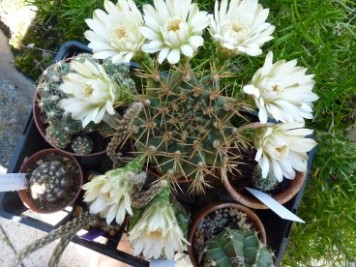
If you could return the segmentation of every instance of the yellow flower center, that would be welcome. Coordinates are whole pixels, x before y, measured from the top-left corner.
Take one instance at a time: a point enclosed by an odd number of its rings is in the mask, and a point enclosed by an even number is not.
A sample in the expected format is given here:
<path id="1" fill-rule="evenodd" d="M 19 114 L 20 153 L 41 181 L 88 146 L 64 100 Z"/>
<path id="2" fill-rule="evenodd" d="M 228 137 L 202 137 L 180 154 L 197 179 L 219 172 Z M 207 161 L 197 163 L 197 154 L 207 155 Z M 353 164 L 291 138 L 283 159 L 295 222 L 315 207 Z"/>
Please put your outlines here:
<path id="1" fill-rule="evenodd" d="M 159 240 L 160 239 L 162 238 L 162 230 L 160 229 L 158 229 L 154 231 L 148 231 L 147 233 L 148 237 Z"/>
<path id="2" fill-rule="evenodd" d="M 176 32 L 180 30 L 180 26 L 182 21 L 180 21 L 182 20 L 178 18 L 174 18 L 172 19 L 167 22 L 166 29 L 168 31 L 172 31 Z"/>
<path id="3" fill-rule="evenodd" d="M 273 85 L 272 88 L 272 90 L 277 93 L 278 93 L 282 90 L 281 86 L 280 86 L 276 84 L 277 85 Z"/>
<path id="4" fill-rule="evenodd" d="M 242 25 L 238 23 L 234 22 L 231 25 L 231 29 L 234 33 L 238 34 L 243 32 L 247 29 Z"/>
<path id="5" fill-rule="evenodd" d="M 113 41 L 122 41 L 120 40 L 124 39 L 128 38 L 128 31 L 126 27 L 124 26 L 119 26 L 112 31 L 110 36 Z"/>
<path id="6" fill-rule="evenodd" d="M 279 155 L 280 153 L 281 157 L 283 155 L 287 155 L 289 151 L 289 149 L 287 145 L 282 145 L 284 146 L 276 147 L 275 149 Z"/>
<path id="7" fill-rule="evenodd" d="M 247 33 L 247 28 L 242 24 L 238 22 L 232 22 L 228 25 L 227 26 L 227 30 L 229 34 L 232 38 L 236 40 L 236 42 L 241 42 L 239 41 L 243 40 Z"/>
<path id="8" fill-rule="evenodd" d="M 86 85 L 84 88 L 84 96 L 87 97 L 91 96 L 94 90 L 91 85 Z"/>

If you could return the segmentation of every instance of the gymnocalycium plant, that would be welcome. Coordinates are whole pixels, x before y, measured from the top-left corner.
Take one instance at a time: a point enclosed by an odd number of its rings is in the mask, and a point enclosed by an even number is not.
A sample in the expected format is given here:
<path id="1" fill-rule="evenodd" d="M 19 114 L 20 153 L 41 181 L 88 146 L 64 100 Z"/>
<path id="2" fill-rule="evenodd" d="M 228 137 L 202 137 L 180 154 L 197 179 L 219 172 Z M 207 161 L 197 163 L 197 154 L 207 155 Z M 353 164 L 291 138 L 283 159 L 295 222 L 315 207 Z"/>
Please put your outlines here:
<path id="1" fill-rule="evenodd" d="M 227 266 L 238 267 L 250 267 L 254 266 L 259 267 L 269 267 L 273 266 L 273 255 L 269 249 L 264 245 L 261 242 L 254 231 L 248 230 L 239 230 L 226 228 L 221 232 L 206 243 L 206 258 L 203 266 L 216 266 L 223 267 Z"/>

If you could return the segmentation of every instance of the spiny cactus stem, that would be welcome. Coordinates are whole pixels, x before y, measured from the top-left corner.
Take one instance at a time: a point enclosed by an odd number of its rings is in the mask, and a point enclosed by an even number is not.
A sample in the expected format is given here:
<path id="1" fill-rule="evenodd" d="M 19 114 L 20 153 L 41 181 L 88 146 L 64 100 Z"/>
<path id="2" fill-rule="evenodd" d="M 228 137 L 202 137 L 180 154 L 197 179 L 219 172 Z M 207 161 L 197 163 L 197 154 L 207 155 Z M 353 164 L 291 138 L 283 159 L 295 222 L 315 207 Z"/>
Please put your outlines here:
<path id="1" fill-rule="evenodd" d="M 150 185 L 150 186 L 147 190 L 143 191 L 138 187 L 136 186 L 134 189 L 134 193 L 131 198 L 132 202 L 132 205 L 136 208 L 140 208 L 144 207 L 167 186 L 167 182 L 165 180 L 161 180 L 156 183 Z"/>

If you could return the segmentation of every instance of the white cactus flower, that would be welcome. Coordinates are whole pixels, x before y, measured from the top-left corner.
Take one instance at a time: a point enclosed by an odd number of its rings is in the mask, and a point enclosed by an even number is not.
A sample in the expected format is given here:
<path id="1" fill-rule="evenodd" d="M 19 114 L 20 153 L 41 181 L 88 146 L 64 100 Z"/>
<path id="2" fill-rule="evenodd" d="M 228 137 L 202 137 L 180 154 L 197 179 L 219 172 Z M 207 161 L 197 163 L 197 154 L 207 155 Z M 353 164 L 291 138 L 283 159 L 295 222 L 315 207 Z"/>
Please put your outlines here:
<path id="1" fill-rule="evenodd" d="M 115 114 L 114 106 L 117 100 L 119 93 L 119 88 L 117 83 L 109 78 L 103 67 L 99 64 L 95 64 L 87 60 L 80 62 L 73 59 L 70 64 L 72 72 L 63 77 L 63 83 L 58 88 L 67 94 L 67 98 L 61 100 L 60 105 L 67 113 L 71 113 L 72 119 L 81 120 L 83 128 L 86 126 L 92 121 L 98 124 L 102 121 L 106 113 L 111 115 Z"/>
<path id="2" fill-rule="evenodd" d="M 228 4 L 228 0 L 222 0 L 221 2 L 217 1 L 215 3 L 214 15 L 211 19 L 210 24 L 210 32 L 214 40 L 223 48 L 231 53 L 238 54 L 246 53 L 247 55 L 254 56 L 260 55 L 263 51 L 259 48 L 266 42 L 274 38 L 270 35 L 274 32 L 275 27 L 266 21 L 269 13 L 269 9 L 263 9 L 262 5 L 256 0 L 231 0 Z"/>
<path id="3" fill-rule="evenodd" d="M 145 39 L 139 29 L 143 24 L 143 20 L 142 15 L 135 4 L 133 0 L 119 0 L 115 6 L 110 0 L 105 0 L 104 3 L 105 12 L 99 9 L 95 10 L 93 15 L 93 19 L 86 19 L 86 24 L 93 30 L 89 30 L 84 33 L 85 37 L 90 41 L 89 48 L 93 49 L 94 58 L 101 59 L 112 57 L 112 63 L 129 62 L 136 53 L 140 53 L 141 47 L 145 41 Z"/>
<path id="4" fill-rule="evenodd" d="M 145 26 L 141 27 L 141 33 L 150 41 L 142 46 L 142 51 L 148 53 L 154 53 L 159 52 L 158 57 L 158 62 L 161 63 L 166 59 L 171 64 L 175 64 L 179 62 L 181 53 L 187 57 L 191 58 L 196 50 L 203 44 L 202 31 L 208 26 L 209 20 L 206 12 L 199 11 L 197 3 L 191 4 L 191 0 L 154 0 L 154 7 L 148 4 L 143 6 Z"/>
<path id="5" fill-rule="evenodd" d="M 163 257 L 169 259 L 173 259 L 175 252 L 183 252 L 183 242 L 187 242 L 175 216 L 174 210 L 171 203 L 164 196 L 164 200 L 158 196 L 147 206 L 142 216 L 129 233 L 129 238 L 131 245 L 134 250 L 134 255 L 138 255 L 142 253 L 145 259 L 149 259 L 153 258 L 155 259 Z"/>
<path id="6" fill-rule="evenodd" d="M 126 212 L 131 215 L 133 214 L 131 206 L 131 201 L 130 194 L 134 184 L 125 177 L 134 175 L 135 174 L 129 171 L 125 172 L 121 172 L 117 170 L 112 170 L 103 175 L 96 176 L 89 182 L 83 185 L 82 188 L 86 191 L 84 195 L 84 201 L 90 203 L 90 213 L 97 214 L 106 219 L 106 223 L 109 224 L 115 219 L 118 224 L 121 224 L 125 218 Z"/>
<path id="7" fill-rule="evenodd" d="M 294 179 L 295 175 L 295 171 L 304 172 L 307 170 L 307 161 L 308 157 L 307 153 L 318 144 L 313 139 L 304 137 L 313 133 L 312 130 L 301 128 L 305 125 L 302 123 L 287 123 L 285 124 L 277 124 L 271 127 L 264 128 L 262 134 L 256 136 L 254 144 L 257 151 L 255 159 L 262 170 L 262 177 L 266 178 L 269 173 L 277 178 L 281 182 L 284 177 L 288 179 Z"/>
<path id="8" fill-rule="evenodd" d="M 243 87 L 244 92 L 253 96 L 256 104 L 259 110 L 258 117 L 262 123 L 267 123 L 267 117 L 270 116 L 278 121 L 285 122 L 304 122 L 304 118 L 309 119 L 313 118 L 312 112 L 313 102 L 317 100 L 318 96 L 311 91 L 314 85 L 313 75 L 305 75 L 307 69 L 296 66 L 297 60 L 288 61 L 282 60 L 272 64 L 273 57 L 273 53 L 269 52 L 266 57 L 264 66 L 255 73 L 249 85 Z"/>

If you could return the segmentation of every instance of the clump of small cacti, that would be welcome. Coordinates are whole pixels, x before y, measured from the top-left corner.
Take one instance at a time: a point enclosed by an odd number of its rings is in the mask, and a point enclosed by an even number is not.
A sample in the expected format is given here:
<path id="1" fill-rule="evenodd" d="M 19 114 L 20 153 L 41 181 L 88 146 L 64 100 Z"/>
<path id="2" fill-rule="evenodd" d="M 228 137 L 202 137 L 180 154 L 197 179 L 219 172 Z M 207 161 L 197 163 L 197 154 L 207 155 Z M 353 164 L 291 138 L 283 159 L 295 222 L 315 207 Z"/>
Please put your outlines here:
<path id="1" fill-rule="evenodd" d="M 148 165 L 154 165 L 156 170 L 164 177 L 175 181 L 180 178 L 192 180 L 190 191 L 203 192 L 208 183 L 206 177 L 213 174 L 218 169 L 227 169 L 236 167 L 236 156 L 232 152 L 232 148 L 240 149 L 245 145 L 238 128 L 233 125 L 232 119 L 241 118 L 238 112 L 242 104 L 235 98 L 226 96 L 225 88 L 221 88 L 219 81 L 223 74 L 213 69 L 208 74 L 200 73 L 190 68 L 189 64 L 172 69 L 167 73 L 160 73 L 158 69 L 152 71 L 148 74 L 137 74 L 146 82 L 139 99 L 143 107 L 141 112 L 132 122 L 129 129 L 129 136 L 134 139 L 137 151 L 145 160 Z"/>
<path id="2" fill-rule="evenodd" d="M 262 171 L 260 167 L 258 166 L 257 165 L 253 173 L 252 174 L 252 185 L 256 188 L 264 192 L 268 192 L 274 189 L 278 186 L 280 182 L 278 181 L 276 177 L 273 176 L 273 174 L 267 174 L 269 175 L 265 178 L 262 177 Z"/>
<path id="3" fill-rule="evenodd" d="M 206 253 L 204 266 L 219 266 L 224 267 L 228 266 L 235 267 L 266 267 L 273 266 L 273 256 L 270 250 L 264 245 L 261 242 L 254 231 L 237 230 L 226 228 L 221 232 L 206 243 Z"/>
<path id="4" fill-rule="evenodd" d="M 109 130 L 101 126 L 106 123 L 97 123 L 92 122 L 84 127 L 81 120 L 73 119 L 71 113 L 66 112 L 61 106 L 61 101 L 69 96 L 59 87 L 63 84 L 66 75 L 73 72 L 70 61 L 61 61 L 52 65 L 44 71 L 42 78 L 37 87 L 38 91 L 38 104 L 44 123 L 48 125 L 45 131 L 46 138 L 52 145 L 58 148 L 64 149 L 68 148 L 71 143 L 74 142 L 71 146 L 75 152 L 78 140 L 73 140 L 74 136 L 82 133 L 86 133 L 96 131 L 100 134 L 104 133 L 103 139 L 109 136 L 106 136 L 114 133 Z M 118 101 L 114 107 L 126 104 L 132 103 L 132 92 L 136 90 L 133 80 L 129 76 L 131 67 L 127 64 L 113 64 L 110 60 L 105 60 L 102 64 L 109 78 L 116 81 L 118 88 L 116 91 Z M 80 54 L 71 61 L 81 63 L 88 61 L 99 66 L 101 63 L 90 54 Z M 80 155 L 88 154 L 90 144 L 83 151 L 79 151 Z M 110 125 L 113 128 L 115 124 Z M 115 114 L 119 117 L 121 115 Z"/>
<path id="5" fill-rule="evenodd" d="M 84 155 L 91 154 L 89 153 L 93 150 L 94 144 L 93 140 L 88 136 L 86 135 L 81 135 L 73 138 L 71 145 L 71 147 L 76 154 L 80 155 Z"/>
<path id="6" fill-rule="evenodd" d="M 29 180 L 28 194 L 32 200 L 36 203 L 36 206 L 44 210 L 51 211 L 68 205 L 75 196 L 78 190 L 78 186 L 75 181 L 77 178 L 74 171 L 64 163 L 59 160 L 54 159 L 50 161 L 45 161 L 38 165 L 31 173 Z"/>

